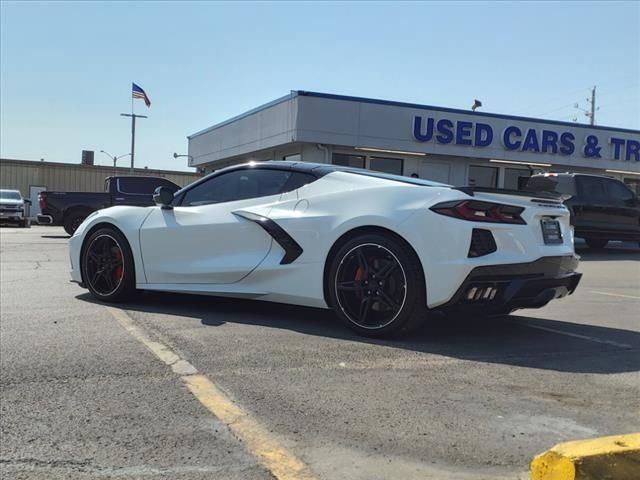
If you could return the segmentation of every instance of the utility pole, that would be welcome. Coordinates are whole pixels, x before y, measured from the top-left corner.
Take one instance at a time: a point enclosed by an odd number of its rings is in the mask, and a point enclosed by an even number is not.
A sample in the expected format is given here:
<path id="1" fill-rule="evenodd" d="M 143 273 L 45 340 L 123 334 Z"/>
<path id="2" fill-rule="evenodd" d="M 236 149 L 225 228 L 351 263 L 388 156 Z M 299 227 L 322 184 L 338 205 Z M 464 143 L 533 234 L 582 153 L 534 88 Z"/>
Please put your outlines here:
<path id="1" fill-rule="evenodd" d="M 590 118 L 590 125 L 593 126 L 595 125 L 595 113 L 596 107 L 595 109 L 596 95 L 596 86 L 594 86 L 592 90 L 591 102 L 591 112 L 589 116 Z"/>
<path id="2" fill-rule="evenodd" d="M 132 121 L 131 140 L 131 163 L 130 172 L 132 175 L 134 171 L 135 137 L 135 130 L 136 118 L 148 118 L 147 116 L 134 114 L 133 113 L 129 114 L 122 113 L 119 115 L 126 117 L 131 117 Z"/>
<path id="3" fill-rule="evenodd" d="M 591 91 L 591 98 L 586 98 L 586 101 L 591 104 L 589 110 L 584 109 L 580 107 L 579 103 L 574 103 L 574 108 L 581 110 L 584 114 L 584 115 L 590 119 L 590 125 L 593 126 L 595 125 L 595 112 L 600 109 L 596 105 L 596 86 L 594 86 Z M 575 122 L 579 119 L 574 116 L 573 121 Z"/>

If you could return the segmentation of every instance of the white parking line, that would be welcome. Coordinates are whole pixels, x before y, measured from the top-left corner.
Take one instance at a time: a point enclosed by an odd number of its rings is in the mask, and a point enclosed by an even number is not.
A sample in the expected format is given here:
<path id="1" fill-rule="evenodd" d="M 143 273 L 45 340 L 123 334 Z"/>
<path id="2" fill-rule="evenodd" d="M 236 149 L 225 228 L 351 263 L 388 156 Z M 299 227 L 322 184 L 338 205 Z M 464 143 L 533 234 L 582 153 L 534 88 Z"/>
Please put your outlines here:
<path id="1" fill-rule="evenodd" d="M 609 340 L 583 335 L 562 330 L 545 327 L 528 323 L 523 323 L 524 326 L 531 328 L 550 332 L 562 335 L 581 339 L 598 343 L 603 344 L 614 346 L 619 348 L 630 349 L 635 348 L 631 345 L 625 344 Z"/>
<path id="2" fill-rule="evenodd" d="M 590 293 L 594 293 L 602 295 L 617 297 L 633 299 L 640 300 L 640 297 L 636 296 L 627 295 L 621 294 L 617 294 L 604 292 L 596 291 L 590 291 Z"/>

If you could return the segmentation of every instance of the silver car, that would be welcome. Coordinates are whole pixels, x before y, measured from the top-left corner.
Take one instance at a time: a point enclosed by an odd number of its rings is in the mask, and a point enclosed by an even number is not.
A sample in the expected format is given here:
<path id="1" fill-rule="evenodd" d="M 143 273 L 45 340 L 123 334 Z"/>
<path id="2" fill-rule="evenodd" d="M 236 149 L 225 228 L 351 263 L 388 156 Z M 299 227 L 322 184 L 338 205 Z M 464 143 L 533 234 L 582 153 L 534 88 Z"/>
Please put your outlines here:
<path id="1" fill-rule="evenodd" d="M 12 190 L 2 189 L 0 192 L 0 222 L 15 223 L 22 227 L 29 227 L 29 222 L 28 218 L 25 214 L 25 204 L 31 204 L 30 199 L 24 199 L 18 190 Z"/>

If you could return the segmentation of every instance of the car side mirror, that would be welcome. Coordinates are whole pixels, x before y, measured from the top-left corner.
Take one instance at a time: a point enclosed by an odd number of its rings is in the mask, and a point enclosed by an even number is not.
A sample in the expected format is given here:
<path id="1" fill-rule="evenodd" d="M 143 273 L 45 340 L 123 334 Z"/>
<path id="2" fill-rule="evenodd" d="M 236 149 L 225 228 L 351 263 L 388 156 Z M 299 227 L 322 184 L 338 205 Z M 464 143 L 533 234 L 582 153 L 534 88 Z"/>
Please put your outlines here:
<path id="1" fill-rule="evenodd" d="M 155 204 L 161 206 L 162 209 L 172 209 L 171 204 L 174 198 L 174 194 L 168 187 L 160 186 L 155 189 L 153 197 Z"/>

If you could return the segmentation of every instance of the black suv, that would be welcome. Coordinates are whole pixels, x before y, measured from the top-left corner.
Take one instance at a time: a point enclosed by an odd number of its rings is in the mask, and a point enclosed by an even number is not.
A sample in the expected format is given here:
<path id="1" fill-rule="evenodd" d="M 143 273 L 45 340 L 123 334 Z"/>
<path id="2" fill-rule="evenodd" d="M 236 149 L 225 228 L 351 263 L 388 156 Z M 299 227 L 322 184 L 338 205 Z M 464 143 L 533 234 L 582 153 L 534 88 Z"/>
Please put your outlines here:
<path id="1" fill-rule="evenodd" d="M 590 248 L 603 248 L 611 240 L 621 240 L 640 241 L 640 201 L 637 195 L 622 182 L 616 179 L 608 177 L 575 173 L 549 173 L 534 175 L 529 179 L 525 188 L 528 191 L 550 191 L 563 194 L 572 197 L 564 202 L 571 212 L 571 222 L 575 229 L 575 236 L 584 239 Z"/>

